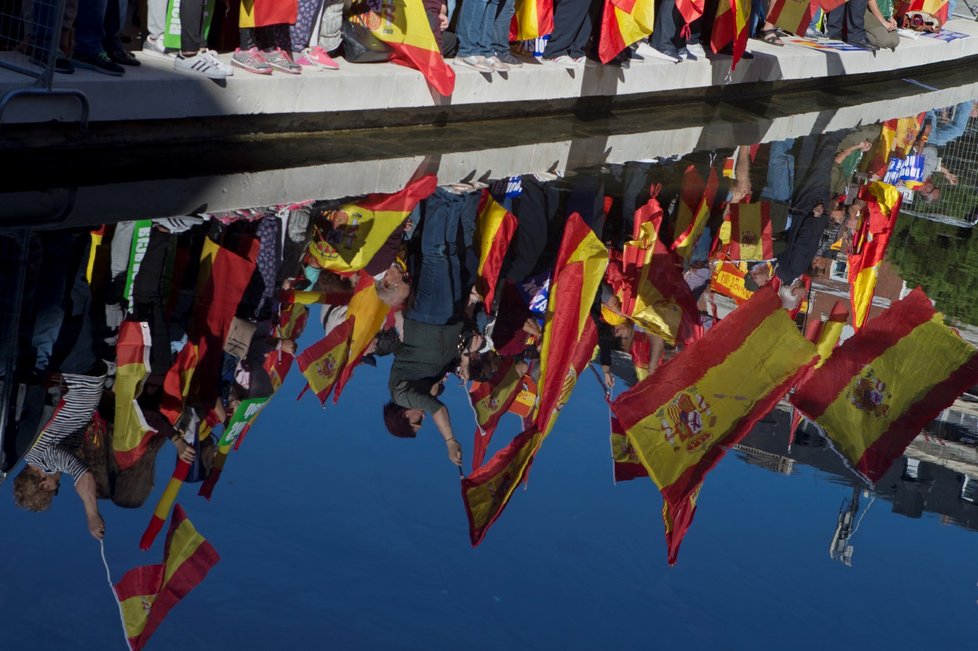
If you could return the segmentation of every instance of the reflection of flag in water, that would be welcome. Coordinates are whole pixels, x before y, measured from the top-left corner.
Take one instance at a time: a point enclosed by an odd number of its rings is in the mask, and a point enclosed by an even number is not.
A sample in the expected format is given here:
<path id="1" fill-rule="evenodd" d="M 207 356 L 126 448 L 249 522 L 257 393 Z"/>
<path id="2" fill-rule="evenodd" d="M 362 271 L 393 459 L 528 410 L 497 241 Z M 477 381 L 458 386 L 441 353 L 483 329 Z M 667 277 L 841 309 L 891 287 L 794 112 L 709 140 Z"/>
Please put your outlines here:
<path id="1" fill-rule="evenodd" d="M 370 12 L 353 16 L 354 19 L 362 21 L 375 37 L 389 46 L 392 52 L 391 61 L 420 71 L 430 86 L 443 96 L 449 96 L 453 93 L 455 84 L 455 73 L 443 59 L 421 0 L 383 0 L 380 13 Z"/>
<path id="2" fill-rule="evenodd" d="M 136 400 L 142 390 L 143 383 L 150 371 L 150 358 L 151 338 L 149 326 L 146 322 L 124 321 L 120 328 L 116 349 L 117 355 L 117 366 L 114 386 L 115 402 L 114 428 L 112 440 L 114 456 L 121 471 L 133 466 L 145 452 L 150 438 L 155 432 L 146 422 L 141 409 Z"/>
<path id="3" fill-rule="evenodd" d="M 751 10 L 751 0 L 720 0 L 711 35 L 711 48 L 713 52 L 717 52 L 732 44 L 732 62 L 731 69 L 734 69 L 746 50 L 748 35 L 748 21 Z"/>
<path id="4" fill-rule="evenodd" d="M 190 389 L 190 384 L 198 362 L 197 347 L 192 343 L 188 341 L 179 352 L 164 379 L 160 401 L 160 413 L 167 418 L 171 424 L 175 424 L 183 410 L 185 401 Z"/>
<path id="5" fill-rule="evenodd" d="M 352 375 L 353 369 L 358 365 L 370 343 L 377 334 L 387 318 L 390 308 L 380 300 L 372 278 L 364 274 L 359 283 L 353 296 L 348 305 L 348 318 L 356 318 L 350 338 L 350 349 L 348 361 L 342 369 L 336 384 L 333 398 L 334 404 L 338 401 L 342 391 Z"/>
<path id="6" fill-rule="evenodd" d="M 682 259 L 689 259 L 710 215 L 711 208 L 717 192 L 718 178 L 715 168 L 711 168 L 708 180 L 704 183 L 702 177 L 691 164 L 685 172 L 679 202 L 673 241 L 670 248 Z"/>
<path id="7" fill-rule="evenodd" d="M 308 251 L 323 269 L 339 272 L 350 272 L 362 269 L 368 264 L 420 201 L 433 193 L 437 185 L 436 176 L 428 174 L 412 180 L 399 192 L 388 194 L 373 194 L 341 206 L 330 214 L 330 230 L 321 234 L 309 244 Z"/>
<path id="8" fill-rule="evenodd" d="M 476 288 L 483 296 L 487 311 L 492 312 L 492 304 L 498 279 L 507 250 L 517 227 L 517 218 L 496 201 L 488 191 L 484 191 L 477 221 L 476 240 L 478 244 L 479 261 L 477 272 Z"/>
<path id="9" fill-rule="evenodd" d="M 326 402 L 348 359 L 350 348 L 350 337 L 354 329 L 355 317 L 350 317 L 335 328 L 324 338 L 304 351 L 296 358 L 300 371 L 307 380 L 307 388 L 311 388 L 322 405 Z M 306 391 L 305 387 L 299 397 Z"/>
<path id="10" fill-rule="evenodd" d="M 171 609 L 185 596 L 202 581 L 211 568 L 219 561 L 219 556 L 210 544 L 195 530 L 181 506 L 177 505 L 174 510 L 164 549 L 163 562 L 157 565 L 141 566 L 129 570 L 114 587 L 130 649 L 137 651 L 143 648 Z"/>
<path id="11" fill-rule="evenodd" d="M 612 414 L 610 440 L 613 464 L 613 476 L 615 482 L 626 481 L 640 477 L 648 477 L 647 472 L 616 417 Z"/>
<path id="12" fill-rule="evenodd" d="M 880 267 L 884 260 L 887 246 L 899 213 L 902 197 L 901 193 L 893 186 L 876 180 L 864 187 L 860 195 L 866 202 L 866 213 L 861 224 L 854 237 L 852 251 L 848 257 L 849 268 L 848 273 L 852 310 L 852 321 L 854 328 L 859 329 L 867 318 L 874 294 Z"/>
<path id="13" fill-rule="evenodd" d="M 819 358 L 812 370 L 821 367 L 830 356 L 838 344 L 845 325 L 848 320 L 848 311 L 843 301 L 835 301 L 827 320 L 823 321 L 809 315 L 809 321 L 805 334 L 806 339 L 814 343 Z M 792 406 L 792 417 L 789 430 L 788 447 L 789 453 L 794 440 L 795 434 L 803 418 L 801 411 Z M 807 381 L 808 375 L 798 381 L 799 385 Z"/>
<path id="14" fill-rule="evenodd" d="M 873 148 L 862 158 L 861 169 L 870 173 L 876 173 L 881 177 L 885 174 L 891 158 L 904 159 L 912 152 L 913 145 L 923 123 L 925 112 L 914 116 L 886 120 L 882 125 L 880 135 L 875 142 Z"/>
<path id="15" fill-rule="evenodd" d="M 516 0 L 515 11 L 510 29 L 509 41 L 525 41 L 534 39 L 553 33 L 553 0 Z"/>
<path id="16" fill-rule="evenodd" d="M 506 413 L 522 388 L 522 376 L 512 358 L 507 358 L 489 380 L 480 384 L 468 394 L 476 416 L 477 428 L 474 438 L 473 455 L 473 470 L 482 465 L 488 445 L 502 415 Z"/>
<path id="17" fill-rule="evenodd" d="M 604 0 L 598 54 L 602 63 L 607 63 L 631 45 L 648 36 L 652 33 L 654 18 L 654 0 Z"/>
<path id="18" fill-rule="evenodd" d="M 770 212 L 770 204 L 765 202 L 747 204 L 743 203 L 731 204 L 729 208 L 730 226 L 730 237 L 729 258 L 733 260 L 770 260 L 774 258 Z"/>
<path id="19" fill-rule="evenodd" d="M 928 297 L 918 288 L 896 303 L 841 345 L 825 363 L 796 391 L 791 401 L 809 417 L 822 426 L 838 451 L 846 457 L 862 475 L 872 482 L 879 480 L 925 425 L 964 391 L 978 382 L 978 352 L 943 323 L 942 315 L 936 313 Z"/>
<path id="20" fill-rule="evenodd" d="M 181 487 L 187 478 L 191 464 L 178 457 L 174 471 L 155 508 L 149 524 L 141 537 L 139 547 L 144 551 L 150 548 L 163 525 L 173 505 Z"/>
<path id="21" fill-rule="evenodd" d="M 766 19 L 776 26 L 792 34 L 804 37 L 812 18 L 812 5 L 810 0 L 775 0 Z"/>
<path id="22" fill-rule="evenodd" d="M 682 534 L 692 518 L 693 501 L 704 476 L 721 459 L 725 448 L 739 441 L 761 417 L 767 414 L 814 360 L 814 346 L 799 334 L 773 289 L 765 286 L 746 303 L 717 324 L 703 337 L 658 369 L 656 373 L 618 397 L 611 406 L 644 466 L 662 492 L 665 502 L 665 518 L 669 531 L 669 562 L 674 564 Z"/>

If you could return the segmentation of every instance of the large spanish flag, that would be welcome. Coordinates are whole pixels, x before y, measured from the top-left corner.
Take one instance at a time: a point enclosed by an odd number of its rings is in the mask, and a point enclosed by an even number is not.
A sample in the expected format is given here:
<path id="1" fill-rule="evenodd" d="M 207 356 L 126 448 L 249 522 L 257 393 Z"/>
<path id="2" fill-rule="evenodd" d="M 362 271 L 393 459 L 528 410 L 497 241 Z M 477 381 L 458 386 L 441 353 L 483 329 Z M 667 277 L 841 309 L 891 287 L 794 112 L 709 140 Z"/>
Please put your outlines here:
<path id="1" fill-rule="evenodd" d="M 946 326 L 923 291 L 918 288 L 892 306 L 840 346 L 821 368 L 799 387 L 790 401 L 823 427 L 836 448 L 869 482 L 875 482 L 884 474 L 924 426 L 968 388 L 978 383 L 978 358 L 975 348 Z"/>
<path id="2" fill-rule="evenodd" d="M 129 468 L 145 453 L 148 441 L 156 433 L 147 423 L 140 407 L 136 400 L 142 391 L 143 384 L 150 371 L 150 360 L 151 336 L 148 322 L 124 321 L 121 326 L 116 347 L 117 363 L 116 375 L 113 390 L 115 397 L 114 429 L 112 439 L 113 450 L 116 461 L 121 471 Z"/>
<path id="3" fill-rule="evenodd" d="M 878 181 L 874 181 L 863 188 L 859 196 L 866 201 L 866 209 L 862 222 L 853 239 L 852 251 L 848 257 L 848 279 L 850 287 L 853 326 L 858 330 L 866 320 L 871 306 L 880 267 L 884 260 L 887 246 L 898 216 L 903 195 L 892 185 Z"/>
<path id="4" fill-rule="evenodd" d="M 692 517 L 691 502 L 706 473 L 719 461 L 725 448 L 736 443 L 769 411 L 816 359 L 814 345 L 801 336 L 772 287 L 764 286 L 749 300 L 649 377 L 618 397 L 612 404 L 612 408 L 650 476 L 662 492 L 666 505 L 666 526 L 671 526 L 670 563 L 674 563 L 681 523 Z"/>
<path id="5" fill-rule="evenodd" d="M 422 0 L 394 0 L 384 4 L 382 13 L 370 12 L 365 14 L 366 25 L 375 37 L 389 46 L 392 52 L 391 61 L 420 71 L 430 86 L 443 96 L 451 96 L 455 85 L 455 73 L 442 57 L 439 46 L 432 31 Z"/>
<path id="6" fill-rule="evenodd" d="M 476 226 L 476 240 L 478 244 L 479 261 L 477 270 L 476 289 L 483 296 L 487 311 L 491 313 L 497 282 L 508 247 L 517 228 L 517 218 L 495 200 L 487 189 L 483 194 Z"/>
<path id="7" fill-rule="evenodd" d="M 840 341 L 843 330 L 848 320 L 849 313 L 843 301 L 836 301 L 833 306 L 827 319 L 821 322 L 816 335 L 813 340 L 820 359 L 816 364 L 815 368 L 819 368 L 828 360 Z"/>
<path id="8" fill-rule="evenodd" d="M 475 385 L 468 394 L 476 417 L 477 427 L 474 438 L 472 469 L 480 467 L 483 463 L 485 454 L 492 436 L 502 416 L 507 412 L 522 388 L 522 375 L 517 368 L 513 358 L 507 358 L 488 381 Z"/>
<path id="9" fill-rule="evenodd" d="M 358 365 L 370 343 L 385 323 L 390 307 L 381 301 L 372 278 L 364 274 L 359 283 L 348 305 L 348 318 L 356 318 L 350 337 L 349 357 L 337 380 L 333 397 L 334 405 L 338 401 L 343 389 L 352 375 L 353 369 Z"/>
<path id="10" fill-rule="evenodd" d="M 751 0 L 720 0 L 714 22 L 711 38 L 711 49 L 716 53 L 723 49 L 728 45 L 732 45 L 732 60 L 731 70 L 734 69 L 746 50 L 748 35 L 748 26 L 751 9 Z"/>
<path id="11" fill-rule="evenodd" d="M 770 215 L 770 205 L 767 201 L 759 203 L 738 203 L 729 205 L 730 231 L 729 256 L 731 260 L 744 261 L 774 260 L 772 227 Z"/>
<path id="12" fill-rule="evenodd" d="M 697 240 L 703 232 L 706 223 L 709 218 L 718 187 L 718 178 L 715 168 L 711 168 L 708 179 L 705 183 L 693 165 L 689 165 L 684 175 L 679 201 L 673 241 L 670 247 L 681 259 L 687 260 L 692 254 Z"/>
<path id="13" fill-rule="evenodd" d="M 403 190 L 390 194 L 372 194 L 356 201 L 341 206 L 329 215 L 330 229 L 317 235 L 309 245 L 308 251 L 323 269 L 338 272 L 350 272 L 363 269 L 405 220 L 419 202 L 432 194 L 437 186 L 437 177 L 430 174 L 413 179 Z"/>
<path id="14" fill-rule="evenodd" d="M 613 463 L 613 477 L 615 482 L 626 481 L 641 477 L 647 477 L 648 474 L 617 418 L 612 414 L 610 419 L 611 423 L 610 443 Z"/>
<path id="15" fill-rule="evenodd" d="M 604 0 L 598 54 L 602 63 L 607 63 L 629 46 L 652 34 L 654 19 L 654 0 Z"/>
<path id="16" fill-rule="evenodd" d="M 509 41 L 526 41 L 535 39 L 553 32 L 553 0 L 515 0 L 515 11 L 510 29 Z"/>
<path id="17" fill-rule="evenodd" d="M 324 405 L 349 357 L 351 336 L 356 318 L 351 316 L 329 333 L 326 337 L 309 347 L 296 358 L 300 371 L 307 380 L 307 388 L 311 388 L 323 406 Z M 306 391 L 305 387 L 299 397 Z"/>
<path id="18" fill-rule="evenodd" d="M 571 368 L 576 350 L 584 339 L 586 325 L 591 324 L 590 311 L 608 263 L 607 249 L 577 213 L 573 213 L 568 219 L 558 253 L 546 311 L 540 352 L 539 401 L 535 415 L 536 429 L 546 432 L 555 413 L 565 378 Z"/>
<path id="19" fill-rule="evenodd" d="M 213 547 L 196 531 L 179 504 L 174 509 L 164 549 L 162 564 L 136 567 L 128 571 L 114 587 L 130 649 L 136 651 L 143 648 L 171 609 L 203 580 L 209 571 L 220 559 Z"/>
<path id="20" fill-rule="evenodd" d="M 775 0 L 766 19 L 776 26 L 792 34 L 804 36 L 811 22 L 812 16 L 812 4 L 810 0 Z"/>

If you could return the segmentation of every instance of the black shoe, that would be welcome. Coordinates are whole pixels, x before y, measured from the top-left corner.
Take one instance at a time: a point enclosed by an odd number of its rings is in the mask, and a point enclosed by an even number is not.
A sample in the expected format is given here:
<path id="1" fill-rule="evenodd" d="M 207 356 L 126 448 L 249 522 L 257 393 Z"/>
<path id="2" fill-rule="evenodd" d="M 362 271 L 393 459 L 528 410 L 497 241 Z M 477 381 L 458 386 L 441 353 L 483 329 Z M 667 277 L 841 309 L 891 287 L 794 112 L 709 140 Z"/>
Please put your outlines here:
<path id="1" fill-rule="evenodd" d="M 74 65 L 64 56 L 58 51 L 54 65 L 54 71 L 57 73 L 66 74 L 70 74 L 74 73 L 75 69 Z M 30 62 L 35 65 L 42 67 L 46 67 L 46 63 L 35 55 L 30 56 Z"/>
<path id="2" fill-rule="evenodd" d="M 113 76 L 122 76 L 125 71 L 121 66 L 111 60 L 108 55 L 104 51 L 100 51 L 97 55 L 88 55 L 79 53 L 75 53 L 72 59 L 72 63 L 78 68 L 85 69 Z"/>
<path id="3" fill-rule="evenodd" d="M 141 65 L 141 62 L 132 53 L 120 48 L 121 49 L 115 49 L 108 51 L 108 55 L 111 60 L 119 65 L 136 67 Z"/>
<path id="4" fill-rule="evenodd" d="M 850 44 L 872 52 L 877 52 L 880 48 L 866 40 L 863 41 L 850 43 Z"/>

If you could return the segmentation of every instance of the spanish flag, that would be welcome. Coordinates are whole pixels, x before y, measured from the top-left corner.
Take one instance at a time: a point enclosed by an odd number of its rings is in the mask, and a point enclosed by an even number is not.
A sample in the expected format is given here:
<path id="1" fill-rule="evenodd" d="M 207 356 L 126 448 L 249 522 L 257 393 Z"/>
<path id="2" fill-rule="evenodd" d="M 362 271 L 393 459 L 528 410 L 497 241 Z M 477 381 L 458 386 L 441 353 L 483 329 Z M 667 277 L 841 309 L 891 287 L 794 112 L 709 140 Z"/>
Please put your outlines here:
<path id="1" fill-rule="evenodd" d="M 746 50 L 748 35 L 748 26 L 751 9 L 751 0 L 720 0 L 714 22 L 711 38 L 711 48 L 715 53 L 732 44 L 733 57 L 731 70 L 735 69 L 737 64 Z"/>
<path id="2" fill-rule="evenodd" d="M 706 184 L 693 165 L 689 165 L 684 175 L 674 233 L 674 238 L 670 248 L 683 260 L 688 260 L 709 218 L 718 187 L 718 178 L 715 168 L 711 168 Z"/>
<path id="3" fill-rule="evenodd" d="M 364 268 L 404 221 L 419 202 L 432 194 L 438 185 L 436 175 L 428 174 L 412 180 L 404 189 L 392 194 L 373 194 L 340 207 L 329 214 L 330 230 L 319 234 L 309 245 L 308 252 L 323 269 L 336 272 L 353 272 Z"/>
<path id="4" fill-rule="evenodd" d="M 348 318 L 356 318 L 350 337 L 348 360 L 341 371 L 335 387 L 333 402 L 337 403 L 344 387 L 352 375 L 353 369 L 358 365 L 370 343 L 380 330 L 387 318 L 390 308 L 379 299 L 373 279 L 369 276 L 363 275 L 348 305 Z"/>
<path id="5" fill-rule="evenodd" d="M 774 260 L 772 227 L 770 215 L 770 205 L 767 201 L 758 203 L 738 203 L 729 205 L 730 231 L 730 238 L 729 255 L 730 259 L 739 261 L 744 260 L 749 261 Z"/>
<path id="6" fill-rule="evenodd" d="M 354 330 L 355 317 L 350 317 L 330 332 L 326 337 L 309 347 L 296 358 L 300 371 L 307 380 L 307 384 L 300 394 L 300 398 L 307 388 L 311 388 L 323 406 L 324 405 L 348 360 L 350 351 L 350 338 Z"/>
<path id="7" fill-rule="evenodd" d="M 179 352 L 164 379 L 159 411 L 171 424 L 175 424 L 183 411 L 185 401 L 190 391 L 190 384 L 198 362 L 197 346 L 188 341 Z"/>
<path id="8" fill-rule="evenodd" d="M 652 34 L 654 19 L 654 0 L 604 0 L 598 54 L 602 63 L 607 63 L 631 45 Z"/>
<path id="9" fill-rule="evenodd" d="M 928 297 L 918 288 L 899 301 L 845 342 L 795 393 L 790 401 L 823 427 L 836 448 L 870 482 L 877 482 L 925 425 L 964 391 L 978 382 L 978 356 L 975 349 L 944 324 L 942 314 L 936 313 Z"/>
<path id="10" fill-rule="evenodd" d="M 610 419 L 611 423 L 610 441 L 613 465 L 613 477 L 615 482 L 626 481 L 641 477 L 649 477 L 642 463 L 616 417 L 612 415 Z"/>
<path id="11" fill-rule="evenodd" d="M 130 649 L 138 651 L 144 647 L 171 609 L 203 580 L 209 571 L 220 559 L 213 547 L 195 530 L 181 506 L 177 505 L 174 509 L 165 545 L 162 564 L 131 568 L 114 587 Z"/>
<path id="12" fill-rule="evenodd" d="M 178 457 L 174 471 L 155 508 L 149 524 L 143 534 L 139 545 L 141 550 L 146 551 L 151 547 L 166 520 L 178 494 L 189 473 L 191 464 Z"/>
<path id="13" fill-rule="evenodd" d="M 514 14 L 510 29 L 509 41 L 528 41 L 553 33 L 553 0 L 516 0 Z"/>
<path id="14" fill-rule="evenodd" d="M 577 213 L 573 213 L 568 219 L 558 253 L 546 311 L 540 352 L 539 401 L 535 415 L 536 429 L 546 432 L 549 428 L 551 419 L 555 414 L 565 378 L 570 370 L 575 352 L 584 339 L 586 325 L 591 324 L 590 311 L 608 263 L 607 249 Z"/>
<path id="15" fill-rule="evenodd" d="M 853 326 L 858 330 L 863 324 L 868 316 L 874 294 L 880 266 L 884 261 L 886 249 L 898 216 L 903 195 L 893 186 L 879 181 L 874 181 L 863 188 L 859 196 L 866 201 L 866 213 L 859 228 L 854 236 L 852 250 L 848 257 L 848 277 L 850 288 Z"/>
<path id="16" fill-rule="evenodd" d="M 862 158 L 861 169 L 871 173 L 876 173 L 880 176 L 885 175 L 890 159 L 894 157 L 900 159 L 906 158 L 911 152 L 918 133 L 920 132 L 926 113 L 921 113 L 914 116 L 886 120 L 882 125 L 880 135 L 876 140 L 873 147 L 867 155 Z"/>
<path id="17" fill-rule="evenodd" d="M 115 401 L 114 430 L 112 440 L 114 456 L 120 469 L 124 470 L 132 466 L 145 453 L 147 444 L 155 432 L 146 422 L 136 398 L 141 394 L 143 383 L 150 372 L 150 358 L 151 338 L 149 326 L 146 322 L 124 321 L 120 328 L 116 349 L 117 365 L 114 387 Z"/>
<path id="18" fill-rule="evenodd" d="M 381 13 L 370 11 L 364 14 L 355 14 L 349 19 L 364 21 L 366 26 L 377 39 L 388 45 L 392 52 L 391 61 L 420 71 L 430 86 L 443 96 L 452 96 L 455 84 L 455 73 L 442 57 L 439 46 L 432 31 L 422 0 L 394 0 L 389 3 L 385 3 Z"/>
<path id="19" fill-rule="evenodd" d="M 820 326 L 814 340 L 816 351 L 820 358 L 814 368 L 820 368 L 830 356 L 838 345 L 844 328 L 848 320 L 849 314 L 843 301 L 836 301 L 826 320 L 820 322 Z"/>
<path id="20" fill-rule="evenodd" d="M 498 279 L 507 250 L 517 227 L 517 218 L 496 201 L 488 191 L 484 190 L 476 226 L 476 240 L 478 244 L 479 261 L 477 270 L 476 289 L 483 296 L 487 311 L 491 312 Z"/>
<path id="21" fill-rule="evenodd" d="M 507 412 L 522 388 L 522 374 L 518 371 L 513 358 L 507 358 L 488 381 L 473 386 L 469 396 L 477 420 L 477 429 L 475 433 L 473 451 L 473 469 L 480 467 L 483 463 L 485 454 L 492 436 L 501 417 Z"/>
<path id="22" fill-rule="evenodd" d="M 642 463 L 663 494 L 667 527 L 670 532 L 670 564 L 674 563 L 681 535 L 692 516 L 692 502 L 706 474 L 721 458 L 725 448 L 738 442 L 788 391 L 816 359 L 814 345 L 800 336 L 772 287 L 764 286 L 747 302 L 717 324 L 705 335 L 658 369 L 656 373 L 619 396 L 611 406 Z"/>
<path id="23" fill-rule="evenodd" d="M 894 16 L 901 17 L 909 11 L 922 11 L 930 14 L 936 17 L 942 25 L 949 19 L 949 8 L 947 0 L 897 0 L 894 4 Z"/>
<path id="24" fill-rule="evenodd" d="M 690 33 L 689 28 L 689 24 L 703 16 L 705 5 L 704 0 L 676 0 L 675 3 L 676 8 L 683 18 L 685 24 L 681 32 L 685 38 L 689 38 Z"/>
<path id="25" fill-rule="evenodd" d="M 810 0 L 775 0 L 767 19 L 776 26 L 792 34 L 804 36 L 811 22 L 812 16 L 812 5 Z"/>

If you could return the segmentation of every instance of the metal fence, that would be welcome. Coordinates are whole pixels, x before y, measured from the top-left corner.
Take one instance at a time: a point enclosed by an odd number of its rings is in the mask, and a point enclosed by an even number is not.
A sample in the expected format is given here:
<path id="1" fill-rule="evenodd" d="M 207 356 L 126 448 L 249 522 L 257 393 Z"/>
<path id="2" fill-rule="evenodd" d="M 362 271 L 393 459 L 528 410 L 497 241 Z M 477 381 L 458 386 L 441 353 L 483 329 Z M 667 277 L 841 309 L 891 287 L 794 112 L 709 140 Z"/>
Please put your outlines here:
<path id="1" fill-rule="evenodd" d="M 9 90 L 0 99 L 0 124 L 2 124 L 4 111 L 14 100 L 31 97 L 71 97 L 78 100 L 80 107 L 80 124 L 83 131 L 87 126 L 89 106 L 86 95 L 77 89 L 53 88 L 56 63 L 66 55 L 59 49 L 67 0 L 22 0 L 19 4 L 10 1 L 0 6 L 0 33 L 4 48 L 0 53 L 0 67 L 8 69 L 35 81 L 31 84 Z"/>

